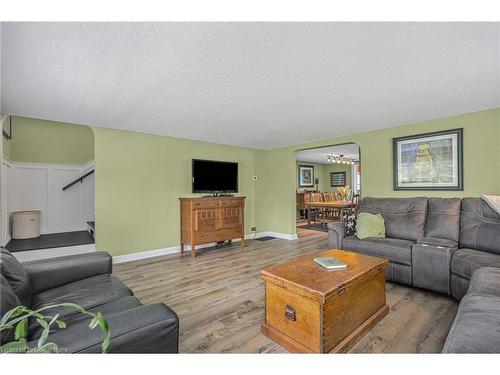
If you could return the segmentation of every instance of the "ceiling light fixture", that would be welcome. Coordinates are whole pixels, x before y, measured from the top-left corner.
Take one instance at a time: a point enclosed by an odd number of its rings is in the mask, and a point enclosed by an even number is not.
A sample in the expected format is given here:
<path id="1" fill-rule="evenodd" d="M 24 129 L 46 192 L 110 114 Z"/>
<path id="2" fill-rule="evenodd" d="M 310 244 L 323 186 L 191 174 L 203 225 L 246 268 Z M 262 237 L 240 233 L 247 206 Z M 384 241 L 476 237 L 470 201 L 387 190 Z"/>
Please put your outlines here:
<path id="1" fill-rule="evenodd" d="M 354 164 L 355 162 L 351 157 L 343 155 L 343 154 L 338 155 L 332 154 L 327 154 L 326 157 L 328 162 L 330 163 L 349 164 Z"/>

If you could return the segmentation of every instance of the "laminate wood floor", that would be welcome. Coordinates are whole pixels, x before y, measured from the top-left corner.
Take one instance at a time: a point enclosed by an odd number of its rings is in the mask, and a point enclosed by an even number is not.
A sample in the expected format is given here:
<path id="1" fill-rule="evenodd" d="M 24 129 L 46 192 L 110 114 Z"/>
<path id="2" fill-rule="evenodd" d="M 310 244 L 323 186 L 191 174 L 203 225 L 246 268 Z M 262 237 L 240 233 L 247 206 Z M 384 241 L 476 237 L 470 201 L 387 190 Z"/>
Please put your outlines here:
<path id="1" fill-rule="evenodd" d="M 327 233 L 298 229 L 299 239 L 292 241 L 276 239 L 263 242 L 248 240 L 246 249 L 241 249 L 238 243 L 220 248 L 202 249 L 199 257 L 191 258 L 188 251 L 182 255 L 170 255 L 114 265 L 114 273 L 131 288 L 137 297 L 144 303 L 164 302 L 177 312 L 180 320 L 180 353 L 287 353 L 285 349 L 260 333 L 260 326 L 264 318 L 264 288 L 259 273 L 265 267 L 297 257 L 327 249 Z M 453 298 L 392 283 L 387 283 L 387 299 L 391 312 L 351 349 L 350 353 L 436 353 L 441 351 L 455 315 L 458 304 Z"/>

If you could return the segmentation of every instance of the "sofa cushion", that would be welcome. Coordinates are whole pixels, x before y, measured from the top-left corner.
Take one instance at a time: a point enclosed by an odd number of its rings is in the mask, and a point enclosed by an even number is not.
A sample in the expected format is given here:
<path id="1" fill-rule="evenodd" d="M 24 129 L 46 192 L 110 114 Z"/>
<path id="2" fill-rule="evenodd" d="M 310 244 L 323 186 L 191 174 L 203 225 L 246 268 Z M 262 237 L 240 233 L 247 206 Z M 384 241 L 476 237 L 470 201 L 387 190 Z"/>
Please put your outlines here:
<path id="1" fill-rule="evenodd" d="M 130 289 L 123 284 L 120 280 L 109 274 L 104 274 L 70 283 L 56 288 L 41 292 L 33 296 L 33 308 L 39 308 L 51 305 L 63 303 L 74 303 L 79 305 L 85 309 L 91 309 L 122 297 L 132 295 Z M 59 312 L 61 317 L 72 315 L 74 310 L 70 309 L 64 309 Z"/>
<path id="2" fill-rule="evenodd" d="M 108 315 L 106 319 L 109 325 L 110 333 L 110 345 L 107 353 L 178 353 L 179 321 L 175 312 L 165 305 L 160 303 L 136 307 L 131 309 Z M 99 329 L 90 330 L 87 322 L 82 321 L 50 334 L 48 338 L 48 342 L 53 342 L 70 353 L 100 353 L 103 335 Z M 31 340 L 28 344 L 29 348 L 36 346 L 37 340 Z"/>
<path id="3" fill-rule="evenodd" d="M 492 253 L 500 254 L 500 215 L 493 210 L 487 203 L 479 198 L 463 198 L 462 203 L 460 226 L 460 247 L 480 250 Z"/>
<path id="4" fill-rule="evenodd" d="M 500 353 L 500 298 L 488 295 L 476 294 L 467 294 L 461 301 L 456 317 L 446 340 L 443 351 L 445 353 Z"/>
<path id="5" fill-rule="evenodd" d="M 470 279 L 474 271 L 480 267 L 487 266 L 500 267 L 500 255 L 485 252 L 472 249 L 461 248 L 454 252 L 451 262 L 451 272 L 463 278 Z"/>
<path id="6" fill-rule="evenodd" d="M 481 267 L 472 274 L 469 286 L 468 293 L 471 294 L 481 294 L 486 295 L 495 296 L 500 298 L 500 268 L 488 267 Z"/>
<path id="7" fill-rule="evenodd" d="M 108 315 L 122 312 L 143 305 L 133 296 L 126 296 L 87 310 L 95 314 L 99 312 L 104 316 L 105 320 Z M 63 320 L 66 322 L 67 326 L 71 326 L 83 321 L 87 321 L 90 322 L 91 317 L 87 315 L 72 313 L 64 309 L 58 308 L 49 310 L 50 315 L 61 314 L 70 314 L 63 317 Z M 41 335 L 43 328 L 35 321 L 31 321 L 29 329 L 29 339 L 33 340 L 37 338 Z M 54 332 L 59 329 L 56 328 L 50 332 Z"/>
<path id="8" fill-rule="evenodd" d="M 425 230 L 425 236 L 450 240 L 458 242 L 460 229 L 460 220 L 461 198 L 428 198 L 428 209 Z"/>
<path id="9" fill-rule="evenodd" d="M 31 294 L 32 292 L 30 278 L 19 261 L 5 248 L 0 248 L 0 270 L 1 274 L 7 281 L 14 292 L 16 294 L 23 305 L 30 307 L 31 303 Z"/>
<path id="10" fill-rule="evenodd" d="M 358 213 L 366 212 L 374 214 L 380 213 L 383 217 L 385 221 L 385 229 L 386 237 L 415 241 L 419 238 L 424 237 L 424 229 L 426 220 L 427 206 L 428 198 L 364 198 L 361 202 L 359 208 Z"/>
<path id="11" fill-rule="evenodd" d="M 343 239 L 343 250 L 349 250 L 389 259 L 392 262 L 407 265 L 411 265 L 411 249 L 414 242 L 406 240 L 391 238 L 367 238 L 362 240 L 354 236 L 350 236 Z"/>

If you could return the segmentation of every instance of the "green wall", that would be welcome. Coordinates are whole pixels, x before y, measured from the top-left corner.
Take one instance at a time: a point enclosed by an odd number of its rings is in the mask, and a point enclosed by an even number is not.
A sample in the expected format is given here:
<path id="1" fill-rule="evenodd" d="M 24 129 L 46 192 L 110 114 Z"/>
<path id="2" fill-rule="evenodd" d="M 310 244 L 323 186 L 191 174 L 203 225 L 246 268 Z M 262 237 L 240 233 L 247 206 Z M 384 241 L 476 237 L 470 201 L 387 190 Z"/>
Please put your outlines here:
<path id="1" fill-rule="evenodd" d="M 258 232 L 272 231 L 291 235 L 295 233 L 295 205 L 297 182 L 297 164 L 294 153 L 302 149 L 354 142 L 361 147 L 361 180 L 363 196 L 387 197 L 404 196 L 478 196 L 482 194 L 500 194 L 500 108 L 492 110 L 472 113 L 397 127 L 384 129 L 274 150 L 258 150 L 101 128 L 92 128 L 95 147 L 96 177 L 95 181 L 96 197 L 97 249 L 109 251 L 113 255 L 177 246 L 179 241 L 179 196 L 191 196 L 191 159 L 196 158 L 235 161 L 239 162 L 240 195 L 247 196 L 245 211 L 245 232 L 250 233 L 251 226 L 256 226 Z M 464 127 L 464 191 L 392 191 L 392 137 Z M 93 158 L 89 146 L 80 151 L 82 136 L 90 142 L 92 136 L 83 127 L 77 126 L 80 136 L 68 136 L 55 142 L 54 131 L 41 130 L 47 128 L 68 129 L 60 124 L 46 121 L 15 118 L 13 133 L 14 137 L 10 150 L 14 160 L 52 163 L 81 164 Z M 36 150 L 15 151 L 16 135 L 27 140 L 19 143 Z M 66 147 L 64 159 L 61 152 L 37 150 L 41 143 L 45 143 L 44 148 Z M 322 181 L 328 183 L 328 173 L 325 168 Z M 76 142 L 72 147 L 67 147 L 68 142 Z M 37 143 L 27 139 L 36 137 Z M 76 159 L 67 160 L 68 154 Z M 259 178 L 255 181 L 251 180 L 254 175 Z"/>
<path id="2" fill-rule="evenodd" d="M 71 124 L 20 117 L 12 117 L 12 139 L 8 140 L 3 136 L 4 155 L 13 161 L 38 163 L 59 164 L 80 165 L 94 159 L 94 143 L 92 130 L 87 126 L 82 126 Z"/>
<path id="3" fill-rule="evenodd" d="M 255 168 L 256 150 L 174 138 L 100 128 L 94 128 L 96 170 L 95 175 L 96 215 L 97 232 L 96 249 L 109 251 L 113 256 L 154 249 L 173 247 L 179 245 L 179 227 L 180 219 L 179 197 L 191 196 L 191 162 L 193 158 L 233 161 L 239 162 L 239 196 L 246 196 L 245 215 L 245 232 L 250 234 L 250 228 L 256 224 L 255 215 L 255 193 L 257 181 L 253 181 L 251 177 L 256 174 Z"/>
<path id="4" fill-rule="evenodd" d="M 293 211 L 295 200 L 289 197 L 295 192 L 295 152 L 302 149 L 320 147 L 351 142 L 359 144 L 361 153 L 361 185 L 363 196 L 382 197 L 400 197 L 423 196 L 453 197 L 476 196 L 483 194 L 500 194 L 500 108 L 434 120 L 362 133 L 279 149 L 266 151 L 266 160 L 272 161 L 272 167 L 280 171 L 280 179 L 268 178 L 265 192 L 270 195 L 266 198 L 266 209 L 272 219 L 281 213 L 281 220 L 266 220 L 267 230 L 290 234 L 295 233 L 295 217 Z M 464 127 L 464 191 L 394 191 L 392 173 L 392 138 L 448 129 Z M 293 182 L 291 187 L 285 180 Z M 257 212 L 262 207 L 257 206 Z"/>

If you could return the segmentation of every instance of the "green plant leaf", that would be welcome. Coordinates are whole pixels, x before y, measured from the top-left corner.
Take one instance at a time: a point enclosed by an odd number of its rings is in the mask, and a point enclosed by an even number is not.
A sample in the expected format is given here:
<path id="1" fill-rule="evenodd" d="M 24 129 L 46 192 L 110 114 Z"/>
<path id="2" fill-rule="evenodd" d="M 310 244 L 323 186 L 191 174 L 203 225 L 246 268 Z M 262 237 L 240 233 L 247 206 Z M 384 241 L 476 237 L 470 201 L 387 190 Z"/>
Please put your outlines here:
<path id="1" fill-rule="evenodd" d="M 48 323 L 43 319 L 39 318 L 36 318 L 36 320 L 39 324 L 41 326 L 44 328 L 47 328 L 48 327 Z"/>
<path id="2" fill-rule="evenodd" d="M 22 338 L 26 338 L 28 334 L 28 320 L 29 319 L 25 318 L 17 324 L 15 331 L 15 340 L 18 340 Z"/>
<path id="3" fill-rule="evenodd" d="M 15 328 L 13 326 L 9 324 L 4 324 L 6 325 L 1 325 L 0 328 L 0 332 L 7 329 L 10 329 Z"/>
<path id="4" fill-rule="evenodd" d="M 87 311 L 77 304 L 71 303 L 62 303 L 60 304 L 52 305 L 44 307 L 38 310 L 39 312 L 54 308 L 62 307 L 69 308 L 76 310 L 83 314 L 87 314 Z"/>
<path id="5" fill-rule="evenodd" d="M 95 329 L 98 325 L 105 336 L 101 345 L 102 353 L 106 353 L 110 344 L 110 330 L 107 322 L 103 317 L 101 313 L 94 314 L 87 311 L 77 304 L 69 303 L 64 303 L 44 307 L 36 310 L 29 309 L 24 306 L 18 306 L 10 310 L 1 318 L 0 331 L 16 328 L 15 337 L 18 341 L 13 341 L 5 344 L 4 346 L 0 346 L 0 352 L 6 352 L 10 350 L 12 352 L 41 352 L 54 351 L 58 349 L 56 344 L 46 342 L 50 333 L 51 327 L 55 324 L 59 328 L 66 328 L 66 323 L 60 319 L 58 314 L 52 316 L 44 315 L 43 311 L 60 307 L 73 309 L 81 314 L 90 316 L 92 319 L 89 325 L 90 329 Z M 28 348 L 26 338 L 28 334 L 28 318 L 35 317 L 37 322 L 43 329 L 36 348 Z"/>
<path id="6" fill-rule="evenodd" d="M 26 308 L 25 306 L 18 306 L 6 313 L 2 318 L 1 323 L 2 325 L 6 324 L 9 319 L 18 316 L 24 312 L 25 312 Z"/>
<path id="7" fill-rule="evenodd" d="M 97 325 L 98 327 L 99 321 L 99 317 L 97 316 L 95 316 L 91 321 L 89 324 L 89 328 L 92 329 L 94 329 Z"/>
<path id="8" fill-rule="evenodd" d="M 56 314 L 56 315 L 52 317 L 52 318 L 48 324 L 49 328 L 50 327 L 56 322 L 58 317 L 59 317 L 59 314 Z"/>
<path id="9" fill-rule="evenodd" d="M 101 346 L 102 352 L 102 353 L 106 353 L 108 349 L 110 342 L 110 335 L 111 333 L 107 321 L 103 319 L 101 314 L 101 318 L 99 322 L 99 325 L 101 329 L 105 336 L 105 337 Z"/>

